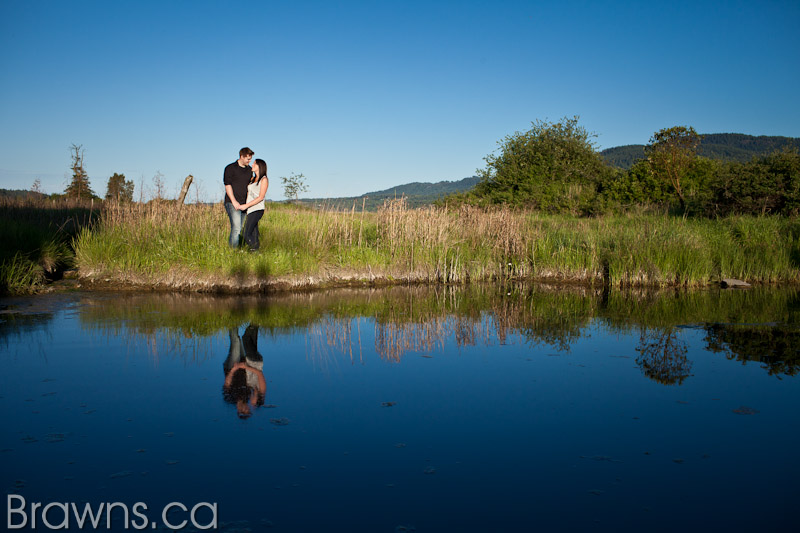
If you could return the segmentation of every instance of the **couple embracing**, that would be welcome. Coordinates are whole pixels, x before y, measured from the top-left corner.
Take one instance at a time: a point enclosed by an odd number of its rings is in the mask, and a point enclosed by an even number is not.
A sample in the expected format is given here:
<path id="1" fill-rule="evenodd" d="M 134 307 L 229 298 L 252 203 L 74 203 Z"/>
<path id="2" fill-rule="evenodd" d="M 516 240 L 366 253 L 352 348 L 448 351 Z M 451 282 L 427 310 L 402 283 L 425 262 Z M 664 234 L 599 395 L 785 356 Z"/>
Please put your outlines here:
<path id="1" fill-rule="evenodd" d="M 237 248 L 239 244 L 239 237 L 246 216 L 243 238 L 252 251 L 257 251 L 260 247 L 258 228 L 258 224 L 264 212 L 264 200 L 269 184 L 266 161 L 257 158 L 251 167 L 251 162 L 254 152 L 247 147 L 243 147 L 239 152 L 239 159 L 225 167 L 223 180 L 226 193 L 224 203 L 230 222 L 231 229 L 229 243 L 232 248 Z"/>

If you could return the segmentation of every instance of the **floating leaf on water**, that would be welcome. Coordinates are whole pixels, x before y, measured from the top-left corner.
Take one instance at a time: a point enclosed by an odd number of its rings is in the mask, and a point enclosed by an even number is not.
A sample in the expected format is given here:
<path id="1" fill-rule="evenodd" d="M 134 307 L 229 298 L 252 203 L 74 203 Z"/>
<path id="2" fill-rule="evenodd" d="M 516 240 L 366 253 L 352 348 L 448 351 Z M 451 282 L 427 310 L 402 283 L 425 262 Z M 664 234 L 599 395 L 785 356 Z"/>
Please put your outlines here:
<path id="1" fill-rule="evenodd" d="M 682 464 L 684 463 L 684 459 L 680 458 L 674 458 L 672 461 L 678 464 Z"/>
<path id="2" fill-rule="evenodd" d="M 683 404 L 686 405 L 690 403 L 688 401 L 678 400 L 675 402 L 679 404 Z"/>
<path id="3" fill-rule="evenodd" d="M 599 496 L 600 495 L 604 494 L 604 491 L 599 489 L 591 489 L 587 491 L 588 493 Z"/>
<path id="4" fill-rule="evenodd" d="M 121 471 L 111 474 L 109 477 L 112 479 L 127 477 L 133 475 L 133 472 L 129 471 Z"/>
<path id="5" fill-rule="evenodd" d="M 88 414 L 86 415 L 94 413 L 96 411 L 95 409 L 91 409 L 91 410 L 86 411 L 82 414 Z"/>
<path id="6" fill-rule="evenodd" d="M 264 405 L 264 408 L 277 408 L 278 406 L 274 404 L 268 404 Z"/>
<path id="7" fill-rule="evenodd" d="M 23 442 L 27 443 L 31 443 L 38 442 L 38 438 L 37 440 L 35 437 L 28 435 L 27 435 L 21 439 Z"/>
<path id="8" fill-rule="evenodd" d="M 381 406 L 382 405 L 384 407 L 391 407 L 397 404 L 395 403 L 397 402 L 393 402 L 389 401 L 390 402 L 382 402 Z"/>
<path id="9" fill-rule="evenodd" d="M 746 406 L 740 406 L 739 408 L 735 409 L 732 410 L 733 413 L 740 415 L 752 415 L 761 412 L 757 410 Z"/>
<path id="10" fill-rule="evenodd" d="M 394 445 L 397 448 L 405 448 L 408 446 L 404 443 L 398 443 Z"/>
<path id="11" fill-rule="evenodd" d="M 141 448 L 136 450 L 136 453 L 143 453 L 147 450 L 143 448 Z"/>
<path id="12" fill-rule="evenodd" d="M 281 418 L 271 418 L 270 421 L 273 425 L 280 426 L 284 426 L 288 425 L 291 421 L 287 418 L 283 417 Z"/>
<path id="13" fill-rule="evenodd" d="M 168 465 L 174 465 L 179 463 L 179 461 L 177 460 L 167 460 L 166 463 Z"/>
<path id="14" fill-rule="evenodd" d="M 40 396 L 44 397 L 51 396 L 58 394 L 57 392 L 49 392 L 48 393 L 44 393 Z"/>
<path id="15" fill-rule="evenodd" d="M 395 533 L 402 533 L 416 531 L 416 530 L 415 526 L 411 525 L 397 525 L 395 529 Z"/>
<path id="16" fill-rule="evenodd" d="M 426 358 L 431 359 L 434 357 L 430 355 L 421 355 L 422 358 Z"/>
<path id="17" fill-rule="evenodd" d="M 0 453 L 4 453 L 11 452 L 14 450 L 10 448 L 3 448 L 5 449 L 0 449 Z"/>
<path id="18" fill-rule="evenodd" d="M 174 435 L 174 433 L 172 432 L 167 432 L 163 434 L 168 437 L 173 437 Z"/>
<path id="19" fill-rule="evenodd" d="M 436 469 L 432 467 L 429 467 L 424 470 L 424 474 L 431 475 L 436 473 Z"/>

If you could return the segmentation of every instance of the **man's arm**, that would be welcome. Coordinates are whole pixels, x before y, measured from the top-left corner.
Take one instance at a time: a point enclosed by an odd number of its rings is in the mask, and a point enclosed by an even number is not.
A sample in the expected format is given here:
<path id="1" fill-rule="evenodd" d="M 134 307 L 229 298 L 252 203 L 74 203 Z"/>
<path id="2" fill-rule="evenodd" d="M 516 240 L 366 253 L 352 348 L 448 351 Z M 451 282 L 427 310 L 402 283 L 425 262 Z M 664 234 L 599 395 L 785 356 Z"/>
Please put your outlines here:
<path id="1" fill-rule="evenodd" d="M 239 210 L 241 206 L 237 201 L 234 196 L 233 190 L 231 185 L 225 185 L 226 194 L 231 201 L 232 204 L 234 208 L 235 209 Z"/>

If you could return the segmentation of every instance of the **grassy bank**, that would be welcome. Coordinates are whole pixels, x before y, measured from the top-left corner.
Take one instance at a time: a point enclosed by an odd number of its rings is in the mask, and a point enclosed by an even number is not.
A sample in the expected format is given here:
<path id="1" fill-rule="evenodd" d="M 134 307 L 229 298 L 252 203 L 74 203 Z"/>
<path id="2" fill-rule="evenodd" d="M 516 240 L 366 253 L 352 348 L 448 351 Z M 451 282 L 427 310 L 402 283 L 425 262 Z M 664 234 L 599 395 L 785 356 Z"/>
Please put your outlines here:
<path id="1" fill-rule="evenodd" d="M 99 211 L 89 204 L 65 200 L 0 199 L 0 276 L 0 293 L 32 293 L 42 288 L 48 280 L 58 277 L 61 271 L 72 264 L 73 254 L 70 243 L 81 227 L 88 226 Z"/>
<path id="2" fill-rule="evenodd" d="M 393 281 L 454 283 L 503 279 L 522 279 L 609 284 L 613 286 L 701 286 L 728 277 L 759 283 L 800 282 L 800 220 L 775 217 L 733 217 L 716 220 L 679 218 L 653 215 L 629 215 L 588 219 L 546 215 L 502 209 L 487 209 L 465 206 L 453 211 L 440 208 L 408 209 L 402 199 L 389 203 L 376 213 L 308 209 L 283 205 L 270 205 L 260 223 L 262 248 L 257 254 L 230 250 L 227 245 L 228 221 L 222 206 L 184 206 L 179 209 L 173 204 L 137 204 L 106 208 L 98 224 L 83 230 L 74 241 L 76 263 L 84 277 L 191 290 L 254 290 L 280 286 L 327 285 L 357 282 Z"/>

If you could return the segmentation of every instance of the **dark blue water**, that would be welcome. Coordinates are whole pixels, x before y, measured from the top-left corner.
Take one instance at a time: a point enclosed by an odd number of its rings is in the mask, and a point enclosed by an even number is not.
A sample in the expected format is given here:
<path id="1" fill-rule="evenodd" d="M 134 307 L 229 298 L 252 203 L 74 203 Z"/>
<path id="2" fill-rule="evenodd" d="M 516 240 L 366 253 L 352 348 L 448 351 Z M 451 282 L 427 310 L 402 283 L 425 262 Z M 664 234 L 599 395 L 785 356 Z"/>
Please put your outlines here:
<path id="1" fill-rule="evenodd" d="M 791 291 L 611 296 L 592 293 L 485 289 L 438 291 L 392 289 L 256 298 L 79 294 L 0 300 L 1 394 L 0 480 L 7 494 L 5 523 L 20 524 L 22 513 L 8 514 L 24 497 L 26 518 L 45 530 L 32 502 L 98 506 L 101 502 L 146 503 L 147 529 L 164 529 L 160 512 L 169 502 L 216 504 L 219 529 L 229 531 L 558 531 L 793 530 L 800 472 L 798 399 L 798 295 Z M 225 379 L 234 359 L 263 373 L 266 390 L 260 397 L 257 378 L 235 389 L 246 398 L 238 404 Z M 64 511 L 53 507 L 46 517 L 52 525 L 64 523 Z M 124 530 L 125 518 L 118 508 L 111 529 Z M 188 511 L 170 514 L 173 525 L 190 518 Z M 207 525 L 213 514 L 206 508 L 196 518 Z"/>

